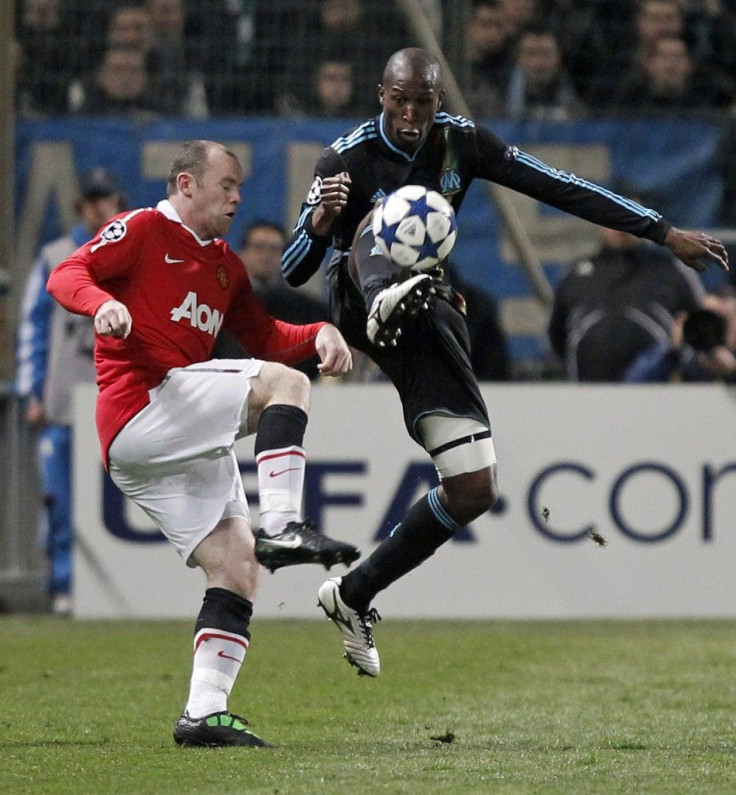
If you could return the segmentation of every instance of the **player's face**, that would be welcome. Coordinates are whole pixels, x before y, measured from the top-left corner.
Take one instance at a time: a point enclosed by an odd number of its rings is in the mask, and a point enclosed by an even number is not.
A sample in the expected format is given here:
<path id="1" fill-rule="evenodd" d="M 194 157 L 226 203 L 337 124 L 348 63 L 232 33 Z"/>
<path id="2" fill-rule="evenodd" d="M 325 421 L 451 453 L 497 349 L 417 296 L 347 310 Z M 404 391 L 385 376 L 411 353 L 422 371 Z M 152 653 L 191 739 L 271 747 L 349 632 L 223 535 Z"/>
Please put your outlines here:
<path id="1" fill-rule="evenodd" d="M 185 221 L 202 239 L 210 239 L 227 234 L 241 199 L 240 191 L 243 181 L 242 168 L 237 160 L 222 150 L 214 150 L 209 153 L 207 165 L 202 176 L 199 180 L 192 179 L 189 184 L 191 192 L 191 201 Z"/>
<path id="2" fill-rule="evenodd" d="M 379 100 L 383 108 L 385 131 L 390 141 L 401 150 L 409 152 L 415 151 L 425 139 L 433 123 L 444 96 L 444 90 L 440 88 L 433 73 L 420 73 L 398 70 L 389 76 L 379 88 Z"/>
<path id="3" fill-rule="evenodd" d="M 264 226 L 262 227 L 255 227 L 251 230 L 247 241 L 240 252 L 241 258 L 251 279 L 266 282 L 278 281 L 281 276 L 281 257 L 286 244 L 280 231 L 271 227 Z"/>
<path id="4" fill-rule="evenodd" d="M 109 196 L 100 196 L 83 199 L 80 204 L 80 212 L 83 223 L 92 235 L 109 219 L 121 211 L 121 200 L 119 194 L 113 194 Z"/>

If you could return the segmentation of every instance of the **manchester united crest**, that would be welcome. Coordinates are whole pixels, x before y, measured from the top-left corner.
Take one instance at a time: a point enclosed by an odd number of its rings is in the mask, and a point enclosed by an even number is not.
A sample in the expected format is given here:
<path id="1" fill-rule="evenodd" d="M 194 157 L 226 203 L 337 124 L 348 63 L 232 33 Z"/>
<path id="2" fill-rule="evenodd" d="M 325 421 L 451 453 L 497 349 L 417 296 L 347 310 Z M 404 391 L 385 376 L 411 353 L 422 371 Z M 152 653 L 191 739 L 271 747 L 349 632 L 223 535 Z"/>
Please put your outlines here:
<path id="1" fill-rule="evenodd" d="M 227 289 L 229 285 L 229 276 L 227 270 L 223 265 L 218 266 L 216 273 L 218 281 L 223 289 Z"/>

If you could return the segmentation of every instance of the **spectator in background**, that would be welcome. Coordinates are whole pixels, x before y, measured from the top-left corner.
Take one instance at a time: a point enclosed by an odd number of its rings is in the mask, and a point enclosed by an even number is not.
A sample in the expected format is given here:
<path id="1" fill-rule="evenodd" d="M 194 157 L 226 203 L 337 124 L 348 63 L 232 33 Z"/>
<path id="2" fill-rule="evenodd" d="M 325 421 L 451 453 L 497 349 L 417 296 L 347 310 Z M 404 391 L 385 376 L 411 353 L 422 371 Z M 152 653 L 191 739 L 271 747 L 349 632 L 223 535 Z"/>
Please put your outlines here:
<path id="1" fill-rule="evenodd" d="M 70 110 L 81 115 L 104 115 L 124 116 L 146 119 L 154 118 L 163 114 L 167 107 L 162 96 L 156 90 L 146 68 L 146 53 L 138 47 L 121 44 L 113 44 L 106 49 L 101 62 L 92 75 L 75 84 L 70 94 Z"/>
<path id="2" fill-rule="evenodd" d="M 239 255 L 244 264 L 254 290 L 271 315 L 281 320 L 300 325 L 330 320 L 327 305 L 303 291 L 299 291 L 289 286 L 283 277 L 281 270 L 281 257 L 287 241 L 286 231 L 276 222 L 264 219 L 259 219 L 250 223 L 245 231 Z M 246 355 L 234 339 L 222 331 L 217 339 L 211 358 L 238 358 Z M 310 379 L 317 379 L 320 374 L 317 368 L 319 361 L 316 356 L 292 366 L 308 375 Z"/>
<path id="3" fill-rule="evenodd" d="M 682 0 L 638 0 L 635 18 L 635 40 L 636 48 L 633 54 L 634 60 L 642 63 L 650 47 L 655 41 L 663 36 L 684 36 L 686 32 L 686 22 Z"/>
<path id="4" fill-rule="evenodd" d="M 673 324 L 670 339 L 655 344 L 641 353 L 627 370 L 624 380 L 630 383 L 675 382 L 705 382 L 722 381 L 728 383 L 736 383 L 736 295 L 732 287 L 728 286 L 721 291 L 708 294 L 700 308 L 680 313 Z"/>
<path id="5" fill-rule="evenodd" d="M 122 0 L 110 9 L 106 31 L 106 44 L 111 45 L 121 44 L 139 48 L 147 54 L 151 47 L 153 34 L 150 14 L 143 0 Z"/>
<path id="6" fill-rule="evenodd" d="M 311 82 L 303 77 L 311 71 L 310 65 L 323 53 L 340 54 L 340 60 L 349 60 L 352 65 L 354 115 L 362 116 L 374 109 L 371 99 L 375 96 L 386 58 L 395 48 L 393 44 L 406 39 L 406 29 L 401 15 L 393 2 L 386 0 L 310 0 L 301 4 L 301 12 L 292 30 L 284 30 L 286 51 L 282 83 L 277 104 L 279 112 L 288 114 L 290 108 L 305 108 L 311 113 L 309 106 L 313 99 Z"/>
<path id="7" fill-rule="evenodd" d="M 620 25 L 618 29 L 608 27 L 608 48 L 602 55 L 598 73 L 590 84 L 586 100 L 591 105 L 597 108 L 606 109 L 613 103 L 615 109 L 618 88 L 622 75 L 642 74 L 644 60 L 653 43 L 662 36 L 686 37 L 686 21 L 680 0 L 634 0 L 632 18 L 629 24 Z"/>
<path id="8" fill-rule="evenodd" d="M 375 89 L 375 76 L 379 75 L 381 64 L 381 56 L 376 54 L 376 40 L 371 36 L 366 36 L 366 30 L 371 28 L 370 3 L 365 0 L 320 0 L 318 4 L 318 25 L 315 37 L 315 45 L 318 52 L 340 45 L 352 55 L 356 82 L 361 87 L 373 79 Z M 390 9 L 386 8 L 386 12 L 390 14 Z"/>
<path id="9" fill-rule="evenodd" d="M 167 99 L 166 112 L 191 118 L 202 118 L 208 115 L 207 97 L 204 79 L 197 66 L 198 62 L 190 37 L 185 35 L 186 9 L 183 0 L 147 0 L 146 6 L 151 20 L 152 43 L 147 58 L 147 65 L 161 97 Z"/>
<path id="10" fill-rule="evenodd" d="M 110 12 L 117 4 L 126 5 L 132 0 L 123 0 L 119 3 L 114 0 L 59 0 L 62 11 L 62 36 L 63 46 L 69 51 L 74 53 L 78 63 L 74 76 L 78 79 L 93 72 L 99 63 L 107 45 L 107 29 Z"/>
<path id="11" fill-rule="evenodd" d="M 703 69 L 694 61 L 684 38 L 664 35 L 651 43 L 641 65 L 634 68 L 624 80 L 615 104 L 615 110 L 638 113 L 647 112 L 661 115 L 670 112 L 685 113 L 692 111 L 703 111 L 729 108 L 733 100 L 732 92 L 716 70 L 711 67 Z"/>
<path id="12" fill-rule="evenodd" d="M 122 0 L 115 4 L 99 0 L 91 5 L 83 0 L 70 0 L 67 10 L 67 29 L 65 33 L 68 44 L 74 36 L 84 40 L 84 61 L 85 67 L 77 77 L 72 81 L 69 92 L 68 110 L 77 111 L 83 102 L 90 83 L 94 82 L 94 74 L 104 57 L 107 49 L 112 46 L 118 46 L 141 49 L 144 53 L 147 59 L 151 44 L 151 30 L 150 19 L 144 0 Z"/>
<path id="13" fill-rule="evenodd" d="M 505 105 L 505 115 L 513 119 L 530 119 L 552 121 L 569 121 L 585 114 L 585 106 L 577 95 L 563 64 L 562 53 L 554 31 L 543 22 L 529 25 L 521 31 L 516 42 L 515 65 L 510 76 Z"/>
<path id="14" fill-rule="evenodd" d="M 355 82 L 355 69 L 352 60 L 342 47 L 330 47 L 327 51 L 320 53 L 315 57 L 313 70 L 307 84 L 308 91 L 304 93 L 301 101 L 297 96 L 289 94 L 282 95 L 279 100 L 279 108 L 281 115 L 293 117 L 308 116 L 326 118 L 350 118 L 359 114 L 360 108 L 356 97 Z"/>
<path id="15" fill-rule="evenodd" d="M 82 176 L 80 194 L 76 205 L 79 221 L 68 234 L 51 242 L 42 248 L 25 285 L 18 336 L 16 390 L 25 399 L 25 419 L 38 433 L 38 458 L 45 516 L 45 550 L 49 565 L 47 584 L 53 612 L 66 615 L 71 609 L 73 523 L 72 518 L 72 454 L 73 390 L 77 383 L 95 383 L 95 370 L 93 361 L 94 331 L 92 318 L 71 314 L 56 303 L 46 291 L 45 286 L 50 272 L 77 248 L 87 242 L 108 219 L 124 209 L 125 198 L 114 175 L 100 167 Z"/>
<path id="16" fill-rule="evenodd" d="M 605 3 L 598 0 L 553 0 L 545 16 L 556 33 L 560 48 L 563 54 L 563 61 L 576 92 L 584 101 L 587 96 L 588 87 L 601 68 L 601 61 L 611 38 L 609 27 L 621 25 L 607 5 L 610 0 Z M 619 1 L 619 8 L 626 8 L 628 4 Z"/>
<path id="17" fill-rule="evenodd" d="M 277 20 L 288 28 L 292 20 L 288 14 L 284 21 L 278 16 L 284 9 L 278 0 L 266 3 L 254 0 L 207 0 L 187 0 L 184 31 L 194 62 L 204 81 L 208 110 L 213 115 L 239 115 L 256 112 L 273 111 L 273 101 L 276 94 L 275 80 L 279 59 L 272 56 L 280 49 L 280 44 L 275 38 Z"/>
<path id="18" fill-rule="evenodd" d="M 516 41 L 521 32 L 525 27 L 541 17 L 541 10 L 538 0 L 501 0 L 501 5 L 505 21 L 505 27 L 512 41 Z"/>
<path id="19" fill-rule="evenodd" d="M 493 117 L 501 114 L 510 76 L 514 65 L 513 51 L 506 20 L 501 7 L 501 0 L 477 0 L 473 5 L 466 29 L 465 42 L 465 53 L 470 67 L 469 82 L 466 99 L 474 115 L 480 117 Z"/>
<path id="20" fill-rule="evenodd" d="M 353 75 L 353 64 L 347 59 L 325 57 L 318 65 L 313 76 L 315 101 L 311 106 L 311 112 L 315 115 L 323 117 L 348 117 L 356 115 L 358 111 L 355 95 Z"/>
<path id="21" fill-rule="evenodd" d="M 622 380 L 629 366 L 639 354 L 653 344 L 668 339 L 675 315 L 700 307 L 705 292 L 698 277 L 664 249 L 649 244 L 625 232 L 600 228 L 602 245 L 597 253 L 574 263 L 557 288 L 548 328 L 548 336 L 553 350 L 564 363 L 567 378 L 572 381 L 597 382 L 617 382 Z"/>
<path id="22" fill-rule="evenodd" d="M 16 38 L 19 48 L 19 60 L 17 69 L 16 106 L 21 115 L 36 115 L 66 112 L 68 87 L 79 65 L 77 52 L 66 38 L 60 0 L 24 0 L 18 7 L 16 22 Z"/>

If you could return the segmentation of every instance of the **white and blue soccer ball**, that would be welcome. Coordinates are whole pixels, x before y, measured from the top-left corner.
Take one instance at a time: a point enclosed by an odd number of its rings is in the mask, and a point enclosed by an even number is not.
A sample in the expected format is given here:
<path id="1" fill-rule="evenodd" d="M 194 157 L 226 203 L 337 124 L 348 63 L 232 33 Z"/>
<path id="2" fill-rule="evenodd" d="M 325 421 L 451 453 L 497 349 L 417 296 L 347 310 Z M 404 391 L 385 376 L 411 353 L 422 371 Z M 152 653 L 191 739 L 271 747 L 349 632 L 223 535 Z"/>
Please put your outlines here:
<path id="1" fill-rule="evenodd" d="M 401 267 L 425 270 L 435 266 L 449 255 L 455 243 L 457 234 L 457 222 L 453 208 L 441 194 L 418 185 L 406 185 L 388 195 L 373 212 L 372 227 L 375 241 L 382 254 Z"/>

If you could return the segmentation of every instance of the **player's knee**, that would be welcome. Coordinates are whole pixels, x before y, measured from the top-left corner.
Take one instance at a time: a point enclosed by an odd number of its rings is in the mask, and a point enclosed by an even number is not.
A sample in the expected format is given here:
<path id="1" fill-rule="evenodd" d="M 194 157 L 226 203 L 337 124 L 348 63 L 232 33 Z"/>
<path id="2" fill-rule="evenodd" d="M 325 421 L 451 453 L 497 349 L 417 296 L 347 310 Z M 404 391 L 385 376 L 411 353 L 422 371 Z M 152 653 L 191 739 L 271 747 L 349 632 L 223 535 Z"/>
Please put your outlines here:
<path id="1" fill-rule="evenodd" d="M 491 508 L 499 497 L 495 465 L 491 468 L 449 479 L 443 483 L 444 490 L 447 497 L 447 508 L 454 519 L 461 524 L 467 524 L 480 516 Z"/>
<path id="2" fill-rule="evenodd" d="M 261 375 L 263 379 L 264 405 L 279 403 L 296 406 L 308 412 L 310 407 L 311 384 L 308 378 L 304 373 L 279 363 L 271 362 L 264 366 Z"/>
<path id="3" fill-rule="evenodd" d="M 498 496 L 497 490 L 494 490 L 492 480 L 481 485 L 469 493 L 466 497 L 464 508 L 467 515 L 473 518 L 466 521 L 470 521 L 477 518 L 489 510 L 495 502 Z"/>
<path id="4" fill-rule="evenodd" d="M 285 386 L 293 397 L 292 403 L 308 411 L 310 406 L 311 390 L 311 383 L 309 379 L 303 372 L 286 367 Z"/>

